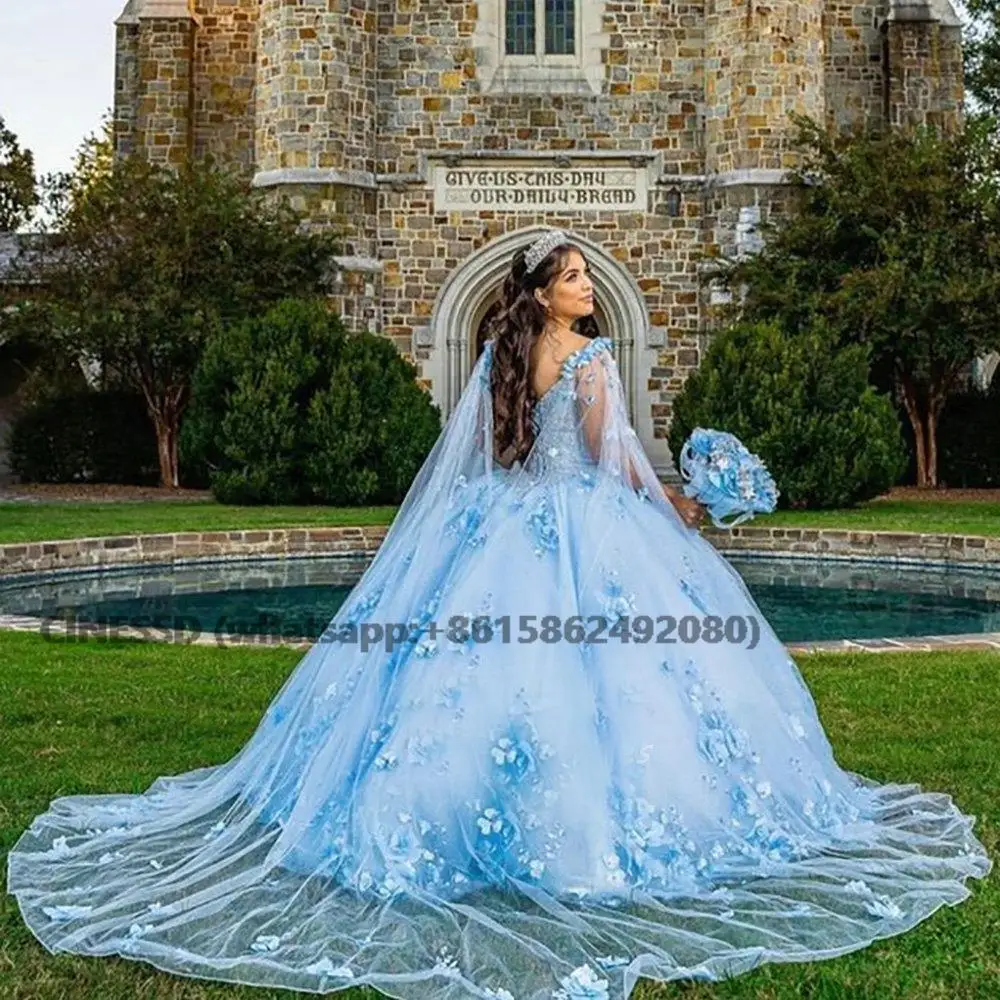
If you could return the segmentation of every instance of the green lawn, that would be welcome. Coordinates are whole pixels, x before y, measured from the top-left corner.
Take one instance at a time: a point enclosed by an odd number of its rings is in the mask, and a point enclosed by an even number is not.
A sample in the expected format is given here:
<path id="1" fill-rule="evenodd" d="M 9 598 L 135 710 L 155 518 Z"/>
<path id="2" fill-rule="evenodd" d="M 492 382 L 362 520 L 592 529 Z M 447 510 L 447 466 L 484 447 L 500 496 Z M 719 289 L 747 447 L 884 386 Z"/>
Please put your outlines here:
<path id="1" fill-rule="evenodd" d="M 778 511 L 773 514 L 760 516 L 748 523 L 752 525 L 845 529 L 1000 536 L 1000 504 L 989 501 L 947 501 L 928 499 L 924 500 L 883 500 L 871 501 L 856 508 L 825 511 Z"/>
<path id="2" fill-rule="evenodd" d="M 115 642 L 62 642 L 25 634 L 0 633 L 0 726 L 6 749 L 0 756 L 0 848 L 5 854 L 22 830 L 58 794 L 142 791 L 158 776 L 225 761 L 240 748 L 301 654 L 291 649 L 241 649 Z M 842 765 L 880 780 L 911 781 L 952 794 L 964 811 L 978 816 L 976 831 L 992 855 L 997 852 L 1000 826 L 1000 714 L 995 701 L 1000 682 L 1000 655 L 979 652 L 943 652 L 931 654 L 813 655 L 799 658 Z M 766 967 L 723 984 L 638 985 L 633 1000 L 748 998 L 759 1000 L 957 1000 L 996 1000 L 1000 978 L 1000 872 L 972 883 L 973 897 L 956 908 L 943 908 L 916 929 L 843 958 L 814 964 Z M 215 985 L 168 975 L 136 961 L 49 956 L 23 926 L 12 897 L 4 896 L 0 911 L 0 997 L 4 1000 L 179 1000 L 291 998 L 291 992 Z M 352 989 L 344 1000 L 360 1000 L 363 992 Z"/>
<path id="3" fill-rule="evenodd" d="M 137 503 L 84 503 L 0 504 L 0 544 L 44 540 L 120 534 L 306 526 L 354 525 L 385 525 L 391 523 L 397 509 L 393 506 L 348 508 L 322 507 L 237 507 L 208 502 L 183 502 L 160 501 Z M 756 518 L 750 525 L 840 528 L 1000 536 L 1000 504 L 983 501 L 943 501 L 930 499 L 914 501 L 873 501 L 855 508 L 830 511 L 783 511 Z"/>
<path id="4" fill-rule="evenodd" d="M 0 544 L 43 540 L 168 532 L 255 529 L 302 526 L 384 525 L 391 522 L 397 510 L 395 506 L 346 508 L 309 506 L 269 506 L 251 507 L 224 505 L 213 502 L 188 502 L 152 501 L 138 502 L 6 504 L 0 505 Z"/>

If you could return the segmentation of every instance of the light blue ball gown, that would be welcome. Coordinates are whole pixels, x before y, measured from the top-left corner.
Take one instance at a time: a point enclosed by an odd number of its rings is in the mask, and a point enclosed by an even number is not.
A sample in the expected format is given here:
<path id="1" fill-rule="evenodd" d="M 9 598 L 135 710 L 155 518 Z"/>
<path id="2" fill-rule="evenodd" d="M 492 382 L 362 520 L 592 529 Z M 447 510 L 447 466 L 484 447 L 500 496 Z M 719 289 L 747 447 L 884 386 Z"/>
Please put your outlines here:
<path id="1" fill-rule="evenodd" d="M 9 855 L 8 885 L 33 933 L 50 952 L 128 956 L 180 975 L 325 993 L 366 982 L 393 997 L 433 1000 L 485 997 L 525 1000 L 626 997 L 639 977 L 718 979 L 767 963 L 837 956 L 912 927 L 940 907 L 969 897 L 968 879 L 987 875 L 992 863 L 951 797 L 909 784 L 878 784 L 839 768 L 801 675 L 734 570 L 669 504 L 629 422 L 610 341 L 598 337 L 565 360 L 559 379 L 535 407 L 536 442 L 528 459 L 505 471 L 492 461 L 491 341 L 374 559 L 323 637 L 303 657 L 240 752 L 227 763 L 159 779 L 144 793 L 61 797 L 30 825 Z M 352 641 L 351 625 L 411 625 L 395 648 Z M 478 620 L 479 631 L 462 635 L 461 616 Z"/>

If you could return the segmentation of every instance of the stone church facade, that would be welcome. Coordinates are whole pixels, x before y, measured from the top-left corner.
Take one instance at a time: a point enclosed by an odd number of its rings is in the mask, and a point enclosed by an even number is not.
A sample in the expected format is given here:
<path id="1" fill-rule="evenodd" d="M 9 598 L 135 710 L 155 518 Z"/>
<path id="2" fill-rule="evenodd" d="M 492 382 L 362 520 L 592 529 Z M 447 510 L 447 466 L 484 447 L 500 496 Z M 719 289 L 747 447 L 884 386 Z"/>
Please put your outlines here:
<path id="1" fill-rule="evenodd" d="M 634 424 L 658 472 L 673 475 L 666 439 L 672 399 L 699 361 L 710 327 L 715 293 L 698 279 L 705 253 L 753 251 L 756 224 L 782 202 L 786 170 L 795 164 L 788 112 L 796 111 L 845 131 L 870 123 L 959 122 L 963 97 L 960 23 L 948 0 L 270 0 L 130 0 L 117 23 L 116 140 L 120 154 L 137 152 L 166 163 L 205 153 L 249 167 L 258 186 L 287 194 L 315 220 L 332 225 L 343 236 L 335 303 L 350 326 L 387 335 L 413 362 L 447 416 L 474 364 L 510 255 L 547 224 L 568 229 L 588 252 L 595 277 L 599 326 L 614 342 Z"/>

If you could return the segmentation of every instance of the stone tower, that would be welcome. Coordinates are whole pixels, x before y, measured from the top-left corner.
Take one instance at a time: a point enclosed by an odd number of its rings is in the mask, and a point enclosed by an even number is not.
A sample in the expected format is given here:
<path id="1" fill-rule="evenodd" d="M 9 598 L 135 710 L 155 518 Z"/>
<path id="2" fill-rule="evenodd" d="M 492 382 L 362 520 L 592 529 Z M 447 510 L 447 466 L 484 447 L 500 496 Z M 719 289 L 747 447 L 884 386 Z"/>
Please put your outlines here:
<path id="1" fill-rule="evenodd" d="M 186 0 L 130 0 L 117 23 L 116 103 L 115 108 L 116 146 L 120 154 L 140 153 L 157 162 L 181 163 L 192 152 L 194 136 L 193 91 L 195 21 L 189 12 Z"/>
<path id="2" fill-rule="evenodd" d="M 893 69 L 885 78 L 884 105 L 883 111 L 887 124 L 897 126 L 925 123 L 946 129 L 960 119 L 963 100 L 963 65 L 960 21 L 948 0 L 893 0 L 885 26 L 884 63 Z"/>
<path id="3" fill-rule="evenodd" d="M 650 457 L 664 475 L 672 471 L 666 443 L 673 398 L 699 360 L 713 323 L 712 294 L 702 285 L 699 258 L 714 251 L 751 252 L 760 243 L 754 227 L 784 205 L 788 168 L 795 166 L 790 110 L 843 130 L 924 122 L 949 127 L 962 119 L 962 29 L 949 0 L 671 0 L 624 4 L 603 0 L 129 0 L 118 23 L 116 123 L 118 149 L 169 163 L 205 153 L 249 167 L 257 186 L 287 195 L 317 223 L 335 227 L 342 239 L 334 301 L 351 329 L 378 331 L 412 359 L 447 416 L 468 378 L 512 253 L 546 224 L 570 230 L 589 256 L 596 284 L 599 327 L 613 340 L 634 424 Z"/>
<path id="4" fill-rule="evenodd" d="M 310 216 L 334 226 L 343 242 L 337 306 L 350 324 L 372 322 L 374 292 L 365 262 L 375 260 L 377 239 L 376 150 L 377 15 L 375 0 L 326 0 L 322 3 L 287 0 L 260 0 L 255 107 L 255 160 L 257 185 L 279 189 Z"/>
<path id="5" fill-rule="evenodd" d="M 177 162 L 190 154 L 211 155 L 251 167 L 254 163 L 255 117 L 253 105 L 256 81 L 257 24 L 259 0 L 198 0 L 196 5 L 185 0 L 128 0 L 117 26 L 115 115 L 118 154 L 140 153 L 160 162 Z"/>
<path id="6" fill-rule="evenodd" d="M 728 252 L 752 249 L 755 244 L 754 228 L 768 208 L 781 197 L 785 171 L 798 163 L 790 142 L 792 130 L 790 111 L 822 120 L 825 113 L 824 0 L 711 0 L 706 5 L 704 79 L 705 83 L 704 132 L 707 214 L 712 243 Z"/>

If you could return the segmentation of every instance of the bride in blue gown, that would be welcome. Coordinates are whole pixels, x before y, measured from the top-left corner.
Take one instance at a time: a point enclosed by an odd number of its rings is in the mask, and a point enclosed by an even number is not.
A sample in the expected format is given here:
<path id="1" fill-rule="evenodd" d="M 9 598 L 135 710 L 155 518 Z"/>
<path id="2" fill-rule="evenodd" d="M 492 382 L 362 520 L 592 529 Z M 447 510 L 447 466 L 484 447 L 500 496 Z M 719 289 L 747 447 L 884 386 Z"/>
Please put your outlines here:
<path id="1" fill-rule="evenodd" d="M 701 505 L 660 484 L 630 424 L 610 341 L 577 335 L 571 325 L 594 309 L 585 257 L 555 230 L 513 259 L 500 322 L 376 556 L 324 634 L 289 676 L 245 746 L 228 762 L 158 779 L 142 794 L 73 795 L 55 799 L 22 835 L 8 857 L 8 886 L 32 932 L 49 952 L 127 956 L 184 976 L 323 993 L 363 984 L 407 1000 L 624 998 L 639 978 L 720 980 L 765 963 L 829 958 L 907 930 L 939 908 L 968 898 L 967 879 L 986 877 L 992 863 L 951 797 L 909 784 L 878 784 L 838 766 L 800 673 L 735 571 L 697 531 Z"/>

